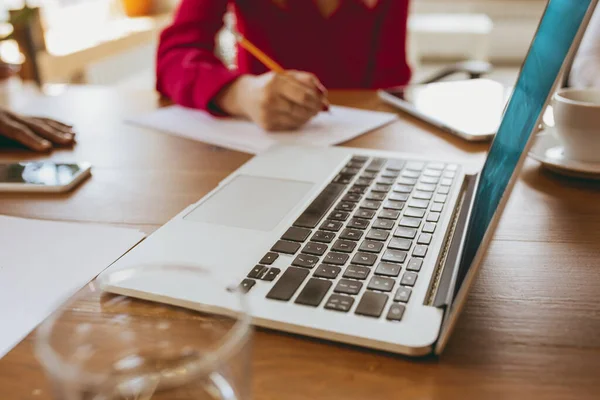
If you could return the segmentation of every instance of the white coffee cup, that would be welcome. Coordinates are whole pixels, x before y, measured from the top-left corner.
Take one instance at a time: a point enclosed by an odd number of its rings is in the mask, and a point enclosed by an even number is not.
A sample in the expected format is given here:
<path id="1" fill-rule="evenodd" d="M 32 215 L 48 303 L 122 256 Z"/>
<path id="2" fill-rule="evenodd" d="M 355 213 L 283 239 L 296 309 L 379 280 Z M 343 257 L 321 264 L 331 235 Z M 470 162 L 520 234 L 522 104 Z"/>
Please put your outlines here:
<path id="1" fill-rule="evenodd" d="M 576 161 L 598 163 L 600 162 L 600 90 L 586 89 L 572 89 L 566 88 L 558 91 L 553 98 L 553 109 L 556 135 L 564 147 L 564 156 L 568 159 Z"/>

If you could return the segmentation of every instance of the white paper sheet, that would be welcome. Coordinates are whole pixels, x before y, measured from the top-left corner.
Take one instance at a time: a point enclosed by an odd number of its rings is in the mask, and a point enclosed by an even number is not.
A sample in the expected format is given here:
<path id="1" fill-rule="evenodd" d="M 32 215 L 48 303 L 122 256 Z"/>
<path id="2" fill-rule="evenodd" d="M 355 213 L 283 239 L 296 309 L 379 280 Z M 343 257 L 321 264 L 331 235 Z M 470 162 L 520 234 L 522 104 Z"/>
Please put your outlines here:
<path id="1" fill-rule="evenodd" d="M 53 311 L 53 309 L 83 286 L 142 239 L 145 235 L 138 230 L 97 225 L 33 220 L 10 217 L 0 215 L 0 359 Z"/>
<path id="2" fill-rule="evenodd" d="M 278 132 L 266 132 L 251 122 L 230 118 L 215 118 L 205 112 L 188 109 L 178 106 L 171 106 L 128 119 L 128 122 L 167 133 L 192 139 L 239 151 L 255 154 L 265 151 L 274 144 L 280 143 L 301 145 L 324 146 L 335 145 L 349 140 L 397 119 L 397 114 L 363 110 L 345 107 L 335 106 L 331 107 L 330 113 L 322 112 L 298 131 L 282 133 Z"/>

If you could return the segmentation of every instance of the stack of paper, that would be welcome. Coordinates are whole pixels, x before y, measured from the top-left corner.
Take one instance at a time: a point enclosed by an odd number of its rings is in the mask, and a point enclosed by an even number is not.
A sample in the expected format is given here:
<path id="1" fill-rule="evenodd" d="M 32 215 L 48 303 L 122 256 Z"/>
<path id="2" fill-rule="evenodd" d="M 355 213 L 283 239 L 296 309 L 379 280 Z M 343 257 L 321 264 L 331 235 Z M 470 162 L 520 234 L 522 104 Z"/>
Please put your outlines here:
<path id="1" fill-rule="evenodd" d="M 145 235 L 137 230 L 86 224 L 31 220 L 4 216 L 0 216 L 0 297 L 0 359 L 4 355 L 52 312 L 55 307 L 72 295 L 142 239 Z"/>
<path id="2" fill-rule="evenodd" d="M 171 134 L 239 151 L 255 154 L 265 151 L 274 144 L 280 143 L 302 145 L 325 146 L 335 145 L 347 141 L 390 122 L 397 118 L 396 114 L 363 110 L 337 106 L 332 106 L 330 112 L 322 112 L 298 131 L 290 132 L 267 132 L 251 122 L 239 119 L 225 118 L 215 118 L 202 111 L 188 109 L 178 106 L 171 106 L 132 118 L 128 121 L 134 124 Z"/>

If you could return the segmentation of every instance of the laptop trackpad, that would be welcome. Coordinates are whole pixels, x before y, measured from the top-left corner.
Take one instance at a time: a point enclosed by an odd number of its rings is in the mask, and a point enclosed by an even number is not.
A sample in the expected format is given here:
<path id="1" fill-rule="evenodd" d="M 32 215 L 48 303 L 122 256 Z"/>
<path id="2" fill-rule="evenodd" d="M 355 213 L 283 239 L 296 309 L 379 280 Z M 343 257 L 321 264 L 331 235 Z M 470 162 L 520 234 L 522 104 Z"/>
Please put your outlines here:
<path id="1" fill-rule="evenodd" d="M 232 227 L 268 231 L 274 229 L 282 220 L 299 202 L 303 200 L 312 187 L 314 183 L 242 175 L 238 175 L 222 187 L 209 198 L 183 218 L 189 220 Z"/>

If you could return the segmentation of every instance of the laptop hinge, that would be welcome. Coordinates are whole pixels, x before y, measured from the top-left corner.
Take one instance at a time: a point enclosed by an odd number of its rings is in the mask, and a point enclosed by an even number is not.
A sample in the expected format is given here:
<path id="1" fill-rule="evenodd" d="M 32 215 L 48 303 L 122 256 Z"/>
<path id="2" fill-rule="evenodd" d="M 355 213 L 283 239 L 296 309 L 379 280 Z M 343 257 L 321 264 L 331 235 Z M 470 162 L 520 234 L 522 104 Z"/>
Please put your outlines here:
<path id="1" fill-rule="evenodd" d="M 455 209 L 444 245 L 434 275 L 434 280 L 429 293 L 427 304 L 439 308 L 447 308 L 452 302 L 456 277 L 462 254 L 464 240 L 466 236 L 468 220 L 474 197 L 477 179 L 477 175 L 467 175 L 463 183 L 457 207 Z"/>

